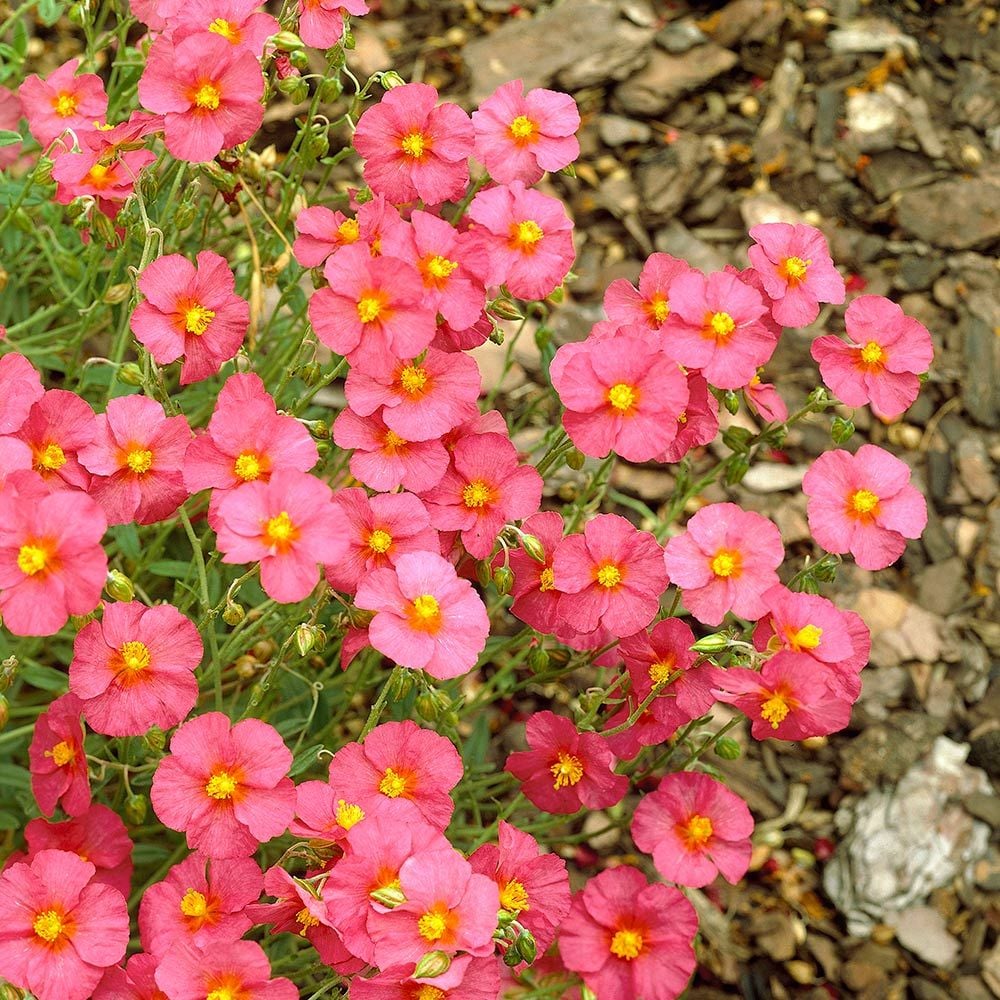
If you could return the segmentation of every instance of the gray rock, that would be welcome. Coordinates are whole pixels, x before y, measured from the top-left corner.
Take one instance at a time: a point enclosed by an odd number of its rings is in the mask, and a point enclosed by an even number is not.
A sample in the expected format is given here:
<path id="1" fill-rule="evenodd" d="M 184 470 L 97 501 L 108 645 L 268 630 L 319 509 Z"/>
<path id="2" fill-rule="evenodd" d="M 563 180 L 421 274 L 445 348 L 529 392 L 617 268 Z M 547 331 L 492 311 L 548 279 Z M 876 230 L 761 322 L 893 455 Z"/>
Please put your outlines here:
<path id="1" fill-rule="evenodd" d="M 944 271 L 945 263 L 937 257 L 907 254 L 900 257 L 898 273 L 896 277 L 896 286 L 904 291 L 913 291 L 930 289 L 933 283 Z"/>
<path id="2" fill-rule="evenodd" d="M 967 811 L 975 817 L 984 821 L 996 830 L 1000 830 L 1000 800 L 997 796 L 980 792 L 976 792 L 964 797 L 963 804 Z"/>
<path id="3" fill-rule="evenodd" d="M 971 742 L 970 762 L 984 769 L 994 778 L 1000 778 L 1000 729 L 991 729 L 975 738 Z"/>
<path id="4" fill-rule="evenodd" d="M 991 470 L 992 463 L 983 440 L 979 435 L 970 435 L 959 442 L 956 450 L 957 466 L 962 483 L 973 497 L 986 503 L 995 499 L 1000 491 L 997 481 Z"/>
<path id="5" fill-rule="evenodd" d="M 861 151 L 870 153 L 894 148 L 902 126 L 902 115 L 898 104 L 884 91 L 871 92 L 864 91 L 850 94 L 845 105 L 849 140 Z"/>
<path id="6" fill-rule="evenodd" d="M 859 175 L 862 185 L 867 188 L 878 201 L 884 201 L 894 193 L 926 184 L 935 178 L 936 172 L 932 163 L 920 154 L 900 149 L 892 149 L 872 156 L 871 161 Z"/>
<path id="7" fill-rule="evenodd" d="M 945 616 L 958 609 L 968 597 L 969 589 L 965 576 L 966 569 L 964 560 L 957 556 L 943 562 L 929 566 L 920 573 L 918 579 L 918 602 L 922 607 L 939 615 Z"/>
<path id="8" fill-rule="evenodd" d="M 686 260 L 693 266 L 707 273 L 711 271 L 723 269 L 728 261 L 718 249 L 695 236 L 679 220 L 671 220 L 667 225 L 657 230 L 654 241 L 657 250 Z"/>
<path id="9" fill-rule="evenodd" d="M 707 37 L 694 22 L 685 20 L 669 23 L 657 33 L 655 42 L 670 54 L 681 54 L 708 41 Z"/>
<path id="10" fill-rule="evenodd" d="M 717 76 L 730 70 L 736 63 L 738 58 L 736 54 L 717 45 L 709 44 L 681 55 L 670 55 L 664 52 L 654 52 L 646 67 L 618 87 L 614 93 L 627 113 L 654 116 L 666 111 L 684 94 L 697 90 Z"/>
<path id="11" fill-rule="evenodd" d="M 904 193 L 897 204 L 897 222 L 905 231 L 936 246 L 952 249 L 968 249 L 988 244 L 1000 237 L 1000 177 L 981 176 L 944 181 Z"/>
<path id="12" fill-rule="evenodd" d="M 727 47 L 736 46 L 745 42 L 762 41 L 777 31 L 785 20 L 787 5 L 783 0 L 733 0 L 705 20 L 705 29 L 716 43 Z"/>
<path id="13" fill-rule="evenodd" d="M 966 369 L 966 376 L 963 386 L 963 401 L 968 414 L 982 425 L 993 428 L 1000 427 L 1000 339 L 986 321 L 970 314 L 964 314 L 961 324 L 963 353 Z"/>
<path id="14" fill-rule="evenodd" d="M 598 131 L 601 139 L 607 146 L 616 147 L 629 144 L 643 144 L 649 141 L 652 136 L 652 129 L 645 123 L 621 116 L 609 114 L 601 114 L 598 119 Z"/>
<path id="15" fill-rule="evenodd" d="M 851 54 L 871 52 L 885 52 L 893 48 L 898 48 L 907 52 L 915 58 L 919 57 L 919 45 L 916 39 L 903 33 L 893 22 L 879 18 L 864 18 L 830 32 L 827 38 L 827 44 L 834 53 Z"/>
<path id="16" fill-rule="evenodd" d="M 960 948 L 959 942 L 947 930 L 944 919 L 939 912 L 928 906 L 913 906 L 903 911 L 893 918 L 891 925 L 895 927 L 898 939 L 903 946 L 929 964 L 941 968 L 947 968 L 953 965 L 958 956 Z"/>
<path id="17" fill-rule="evenodd" d="M 697 136 L 685 135 L 640 164 L 636 174 L 644 214 L 648 217 L 670 218 L 680 211 L 700 178 L 699 168 L 707 157 L 701 141 Z"/>

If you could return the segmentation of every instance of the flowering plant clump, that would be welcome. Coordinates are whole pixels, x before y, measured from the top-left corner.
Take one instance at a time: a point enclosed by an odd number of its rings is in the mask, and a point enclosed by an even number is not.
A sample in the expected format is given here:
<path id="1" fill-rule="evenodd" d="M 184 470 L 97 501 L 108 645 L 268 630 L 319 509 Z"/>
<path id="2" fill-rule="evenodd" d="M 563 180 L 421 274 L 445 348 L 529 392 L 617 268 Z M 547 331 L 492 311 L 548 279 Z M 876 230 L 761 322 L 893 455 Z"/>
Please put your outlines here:
<path id="1" fill-rule="evenodd" d="M 571 96 L 510 81 L 471 110 L 387 71 L 358 81 L 345 60 L 365 0 L 303 0 L 272 16 L 251 0 L 141 0 L 74 7 L 76 54 L 59 65 L 26 45 L 25 18 L 58 19 L 58 4 L 21 4 L 0 27 L 0 253 L 0 654 L 0 816 L 11 835 L 0 843 L 0 984 L 42 1000 L 497 999 L 673 1000 L 685 989 L 698 963 L 696 892 L 720 877 L 736 885 L 751 867 L 755 819 L 710 760 L 733 758 L 749 740 L 810 740 L 847 726 L 871 643 L 862 619 L 818 593 L 845 558 L 872 572 L 888 567 L 924 529 L 928 511 L 905 462 L 873 443 L 853 448 L 850 406 L 893 420 L 913 402 L 932 357 L 931 333 L 885 297 L 855 296 L 835 320 L 849 293 L 819 229 L 773 222 L 752 227 L 743 264 L 708 274 L 669 254 L 652 253 L 636 280 L 611 282 L 602 318 L 583 341 L 555 345 L 548 317 L 573 290 L 574 223 L 546 172 L 572 175 L 581 117 Z M 806 420 L 833 436 L 802 482 L 811 540 L 787 549 L 778 524 L 735 501 L 752 460 L 769 457 Z M 789 327 L 813 325 L 817 386 L 794 412 L 761 376 Z M 533 339 L 541 362 L 536 393 L 509 393 L 484 358 L 498 354 L 505 376 L 519 341 Z M 633 846 L 628 864 L 576 863 L 593 814 Z M 669 483 L 655 508 L 628 495 L 627 462 L 653 464 Z M 302 107 L 282 155 L 263 138 L 269 111 L 288 97 Z"/>

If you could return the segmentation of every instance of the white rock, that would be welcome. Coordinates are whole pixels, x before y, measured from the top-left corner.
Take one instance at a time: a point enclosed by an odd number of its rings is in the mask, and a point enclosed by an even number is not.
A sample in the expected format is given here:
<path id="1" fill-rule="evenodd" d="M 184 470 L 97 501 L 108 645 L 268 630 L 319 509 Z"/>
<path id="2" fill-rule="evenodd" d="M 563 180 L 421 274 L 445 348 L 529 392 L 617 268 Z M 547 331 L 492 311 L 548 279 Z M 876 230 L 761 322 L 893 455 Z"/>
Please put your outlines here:
<path id="1" fill-rule="evenodd" d="M 960 951 L 960 945 L 956 938 L 947 931 L 944 919 L 937 911 L 928 906 L 915 906 L 907 909 L 892 918 L 889 924 L 895 928 L 899 942 L 906 948 L 924 961 L 938 968 L 947 968 L 953 965 Z"/>

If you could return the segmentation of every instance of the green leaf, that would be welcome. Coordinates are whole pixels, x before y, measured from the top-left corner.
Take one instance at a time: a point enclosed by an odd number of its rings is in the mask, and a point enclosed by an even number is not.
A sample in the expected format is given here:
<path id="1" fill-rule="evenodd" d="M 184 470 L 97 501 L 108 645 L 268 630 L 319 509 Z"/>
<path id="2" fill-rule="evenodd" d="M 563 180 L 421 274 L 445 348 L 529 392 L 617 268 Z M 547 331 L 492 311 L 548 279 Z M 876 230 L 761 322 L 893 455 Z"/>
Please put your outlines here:
<path id="1" fill-rule="evenodd" d="M 30 774 L 27 769 L 12 764 L 0 763 L 0 786 L 7 790 L 21 790 L 28 791 L 30 787 Z"/>
<path id="2" fill-rule="evenodd" d="M 117 543 L 119 550 L 126 558 L 135 561 L 139 559 L 141 550 L 137 528 L 134 523 L 124 524 L 110 528 L 110 533 Z"/>
<path id="3" fill-rule="evenodd" d="M 52 26 L 58 21 L 68 4 L 59 2 L 59 0 L 39 0 L 37 5 L 38 17 L 46 26 Z"/>
<path id="4" fill-rule="evenodd" d="M 0 130 L 0 147 L 4 147 L 14 145 L 22 141 L 22 136 L 17 131 L 4 130 Z"/>
<path id="5" fill-rule="evenodd" d="M 289 772 L 289 777 L 296 777 L 320 762 L 317 753 L 324 748 L 324 744 L 318 743 L 301 750 L 296 756 Z"/>
<path id="6" fill-rule="evenodd" d="M 148 569 L 150 573 L 158 576 L 167 577 L 179 580 L 185 580 L 191 571 L 191 563 L 175 560 L 161 560 L 151 564 Z"/>
<path id="7" fill-rule="evenodd" d="M 34 687 L 48 691 L 62 691 L 67 689 L 68 679 L 65 673 L 54 668 L 35 663 L 26 663 L 21 669 L 20 673 L 23 679 Z"/>

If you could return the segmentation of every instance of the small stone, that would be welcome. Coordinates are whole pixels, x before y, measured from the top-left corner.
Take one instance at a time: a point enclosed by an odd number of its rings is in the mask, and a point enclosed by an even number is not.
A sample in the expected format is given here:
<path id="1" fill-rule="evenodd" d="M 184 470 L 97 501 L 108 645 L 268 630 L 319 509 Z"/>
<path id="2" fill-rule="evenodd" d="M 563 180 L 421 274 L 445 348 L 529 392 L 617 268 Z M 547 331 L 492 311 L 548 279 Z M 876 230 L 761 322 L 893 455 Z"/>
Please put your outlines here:
<path id="1" fill-rule="evenodd" d="M 902 49 L 916 59 L 919 55 L 919 45 L 916 39 L 903 33 L 893 22 L 879 18 L 865 18 L 845 25 L 831 32 L 826 39 L 829 47 L 834 53 L 854 54 L 870 52 L 885 52 L 893 48 Z"/>
<path id="2" fill-rule="evenodd" d="M 989 824 L 996 830 L 1000 830 L 1000 798 L 991 794 L 977 792 L 967 796 L 963 800 L 963 804 L 969 813 Z"/>
<path id="3" fill-rule="evenodd" d="M 987 245 L 1000 237 L 1000 176 L 979 176 L 970 178 L 943 181 L 915 190 L 904 192 L 897 205 L 897 218 L 900 226 L 909 233 L 936 246 L 952 249 L 967 249 Z"/>
<path id="4" fill-rule="evenodd" d="M 969 756 L 969 762 L 974 765 L 983 768 L 993 779 L 1000 778 L 1000 728 L 996 728 L 987 731 L 971 740 L 971 748 Z"/>
<path id="5" fill-rule="evenodd" d="M 715 44 L 707 44 L 680 56 L 655 51 L 646 67 L 617 88 L 616 95 L 626 112 L 651 116 L 659 115 L 668 110 L 684 94 L 697 90 L 717 76 L 730 70 L 737 63 L 738 55 Z"/>
<path id="6" fill-rule="evenodd" d="M 854 610 L 858 612 L 873 634 L 896 627 L 901 624 L 910 606 L 907 600 L 895 592 L 880 588 L 867 588 L 860 591 L 854 604 Z"/>
<path id="7" fill-rule="evenodd" d="M 961 324 L 962 341 L 966 375 L 963 385 L 963 403 L 970 416 L 979 423 L 992 428 L 1000 427 L 1000 339 L 986 321 L 970 314 L 964 314 Z"/>
<path id="8" fill-rule="evenodd" d="M 899 941 L 907 949 L 929 964 L 939 968 L 948 968 L 954 964 L 960 951 L 959 942 L 947 931 L 944 919 L 936 910 L 928 906 L 914 906 L 905 910 L 895 918 L 895 927 Z"/>
<path id="9" fill-rule="evenodd" d="M 670 54 L 682 54 L 696 46 L 701 45 L 708 41 L 707 37 L 694 22 L 685 20 L 669 23 L 657 33 L 655 41 Z"/>
<path id="10" fill-rule="evenodd" d="M 968 597 L 969 588 L 965 578 L 966 568 L 962 559 L 956 556 L 943 562 L 927 567 L 918 576 L 918 602 L 922 607 L 939 615 L 946 616 L 959 608 Z"/>
<path id="11" fill-rule="evenodd" d="M 652 129 L 644 123 L 621 116 L 609 114 L 601 114 L 598 119 L 598 131 L 601 139 L 607 146 L 616 147 L 629 144 L 646 144 L 652 136 Z"/>
<path id="12" fill-rule="evenodd" d="M 891 149 L 895 146 L 901 126 L 901 116 L 897 104 L 883 92 L 872 92 L 864 91 L 851 94 L 847 100 L 847 116 L 848 138 L 861 152 L 872 152 Z"/>
<path id="13" fill-rule="evenodd" d="M 766 494 L 786 491 L 796 489 L 800 487 L 805 474 L 808 470 L 809 466 L 795 466 L 771 462 L 766 462 L 751 466 L 742 481 L 742 485 L 753 492 Z"/>
<path id="14" fill-rule="evenodd" d="M 975 434 L 960 441 L 956 450 L 956 461 L 962 482 L 973 497 L 984 502 L 988 502 L 996 498 L 1000 490 L 997 480 L 991 470 L 992 463 L 982 438 Z"/>

